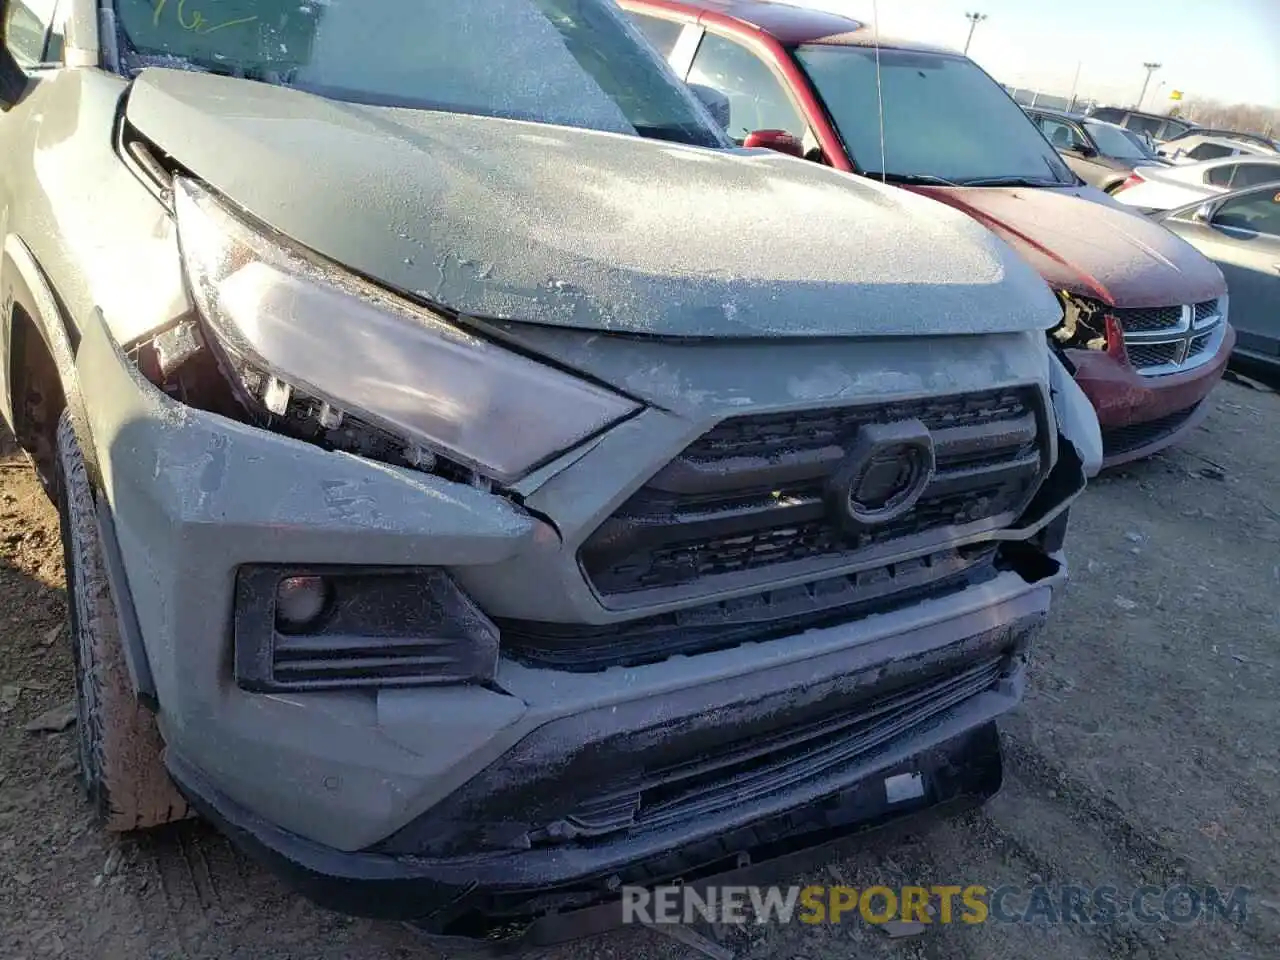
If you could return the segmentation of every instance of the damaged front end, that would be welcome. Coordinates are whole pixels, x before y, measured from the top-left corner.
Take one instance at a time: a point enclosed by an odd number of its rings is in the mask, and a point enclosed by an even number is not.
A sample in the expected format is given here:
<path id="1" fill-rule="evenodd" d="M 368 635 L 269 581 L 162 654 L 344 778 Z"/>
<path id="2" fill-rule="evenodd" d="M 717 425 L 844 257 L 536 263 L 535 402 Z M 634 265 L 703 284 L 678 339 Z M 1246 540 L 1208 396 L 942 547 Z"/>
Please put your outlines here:
<path id="1" fill-rule="evenodd" d="M 1049 334 L 1059 356 L 1063 356 L 1062 350 L 1075 349 L 1105 352 L 1122 363 L 1126 363 L 1123 333 L 1119 323 L 1107 305 L 1097 300 L 1079 295 L 1066 290 L 1060 290 L 1056 292 L 1063 308 L 1063 319 Z"/>
<path id="2" fill-rule="evenodd" d="M 707 881 L 758 867 L 780 870 L 870 827 L 944 804 L 980 802 L 1001 782 L 996 719 L 1019 703 L 1031 646 L 1066 575 L 1063 547 L 1069 507 L 1102 458 L 1096 418 L 1060 360 L 1047 353 L 1037 306 L 1011 328 L 966 335 L 788 338 L 653 337 L 456 317 L 318 257 L 177 170 L 170 187 L 191 310 L 132 344 L 124 370 L 105 327 L 88 330 L 79 361 L 87 387 L 122 400 L 93 413 L 140 631 L 153 664 L 168 767 L 194 805 L 248 849 L 267 857 L 320 902 L 351 912 L 413 920 L 433 934 L 478 937 L 557 926 L 577 933 L 613 917 L 622 884 Z M 1054 339 L 1094 350 L 1096 318 L 1078 310 Z"/>

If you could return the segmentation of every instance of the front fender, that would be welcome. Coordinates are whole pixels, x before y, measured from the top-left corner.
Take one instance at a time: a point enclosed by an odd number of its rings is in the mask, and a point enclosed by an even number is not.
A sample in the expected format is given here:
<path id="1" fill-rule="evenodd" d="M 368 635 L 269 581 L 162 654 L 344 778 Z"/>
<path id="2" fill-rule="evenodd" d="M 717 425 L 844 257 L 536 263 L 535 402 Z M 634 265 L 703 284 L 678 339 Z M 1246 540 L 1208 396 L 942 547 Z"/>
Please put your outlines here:
<path id="1" fill-rule="evenodd" d="M 18 427 L 14 400 L 21 383 L 15 361 L 20 359 L 17 351 L 23 344 L 15 342 L 13 320 L 16 309 L 21 309 L 41 338 L 56 370 L 76 434 L 85 452 L 90 479 L 96 484 L 99 475 L 87 432 L 88 424 L 75 365 L 75 353 L 79 335 L 68 324 L 49 283 L 30 250 L 20 237 L 10 233 L 5 237 L 0 262 L 0 303 L 3 307 L 0 317 L 0 348 L 4 349 L 0 368 L 0 409 L 8 425 L 17 433 Z"/>

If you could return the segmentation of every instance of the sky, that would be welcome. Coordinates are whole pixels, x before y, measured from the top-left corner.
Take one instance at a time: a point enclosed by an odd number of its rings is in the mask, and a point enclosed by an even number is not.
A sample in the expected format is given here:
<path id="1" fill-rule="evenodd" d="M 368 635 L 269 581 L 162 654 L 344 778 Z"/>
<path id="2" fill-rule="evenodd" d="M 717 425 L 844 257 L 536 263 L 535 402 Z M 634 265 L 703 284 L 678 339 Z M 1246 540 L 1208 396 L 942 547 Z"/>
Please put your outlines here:
<path id="1" fill-rule="evenodd" d="M 1001 82 L 1069 96 L 1079 64 L 1079 94 L 1126 106 L 1132 105 L 1140 93 L 1146 73 L 1144 61 L 1163 64 L 1152 78 L 1144 103 L 1146 109 L 1171 107 L 1170 91 L 1182 91 L 1184 98 L 1256 103 L 1280 108 L 1280 0 L 878 0 L 881 32 L 962 49 L 969 27 L 965 12 L 984 12 L 988 17 L 978 25 L 968 54 Z M 790 0 L 794 4 L 836 11 L 871 23 L 872 0 Z"/>

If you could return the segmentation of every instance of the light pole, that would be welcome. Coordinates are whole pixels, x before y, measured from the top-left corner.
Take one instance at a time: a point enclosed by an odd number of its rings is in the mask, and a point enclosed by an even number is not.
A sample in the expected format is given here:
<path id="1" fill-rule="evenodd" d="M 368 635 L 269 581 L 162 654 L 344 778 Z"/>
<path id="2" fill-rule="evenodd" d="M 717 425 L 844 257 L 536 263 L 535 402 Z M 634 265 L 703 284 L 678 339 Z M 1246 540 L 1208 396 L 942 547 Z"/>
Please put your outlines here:
<path id="1" fill-rule="evenodd" d="M 1161 68 L 1162 64 L 1155 62 L 1145 62 L 1143 65 L 1147 72 L 1138 101 L 1137 100 L 1136 109 L 1141 109 L 1151 78 L 1154 72 Z"/>
<path id="2" fill-rule="evenodd" d="M 1068 112 L 1074 112 L 1077 98 L 1077 93 L 1082 66 L 1082 61 L 1078 61 L 1071 89 L 1071 95 L 1068 107 Z"/>
<path id="3" fill-rule="evenodd" d="M 970 21 L 970 26 L 963 53 L 967 56 L 968 52 L 976 26 L 987 18 L 986 14 L 975 12 L 970 12 L 965 14 L 966 19 Z"/>

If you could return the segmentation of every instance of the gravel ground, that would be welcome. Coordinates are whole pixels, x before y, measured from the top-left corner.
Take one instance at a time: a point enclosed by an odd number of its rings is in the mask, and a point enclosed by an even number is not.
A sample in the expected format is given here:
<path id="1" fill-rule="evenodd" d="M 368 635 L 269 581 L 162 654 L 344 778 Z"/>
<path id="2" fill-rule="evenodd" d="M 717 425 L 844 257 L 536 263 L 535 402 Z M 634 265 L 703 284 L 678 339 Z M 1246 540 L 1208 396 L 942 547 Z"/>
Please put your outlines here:
<path id="1" fill-rule="evenodd" d="M 1227 382 L 1218 390 L 1208 422 L 1177 449 L 1096 481 L 1075 510 L 1068 544 L 1073 579 L 1038 647 L 1028 702 L 1004 726 L 1006 787 L 988 806 L 959 820 L 924 822 L 904 835 L 871 837 L 857 855 L 803 880 L 853 884 L 1112 884 L 1125 892 L 1146 883 L 1251 887 L 1244 924 L 1035 924 L 933 925 L 921 935 L 894 939 L 860 922 L 836 926 L 768 925 L 703 931 L 739 958 L 907 957 L 929 960 L 1280 957 L 1280 773 L 1276 693 L 1280 659 L 1280 395 Z M 0 903 L 0 958 L 382 958 L 438 956 L 399 926 L 348 919 L 315 908 L 233 851 L 220 836 L 194 821 L 156 836 L 121 841 L 96 832 L 76 789 L 73 732 L 27 733 L 24 724 L 69 699 L 72 687 L 57 520 L 21 456 L 6 442 L 0 452 Z M 535 954 L 548 960 L 696 958 L 699 951 L 648 929 L 629 930 Z"/>

